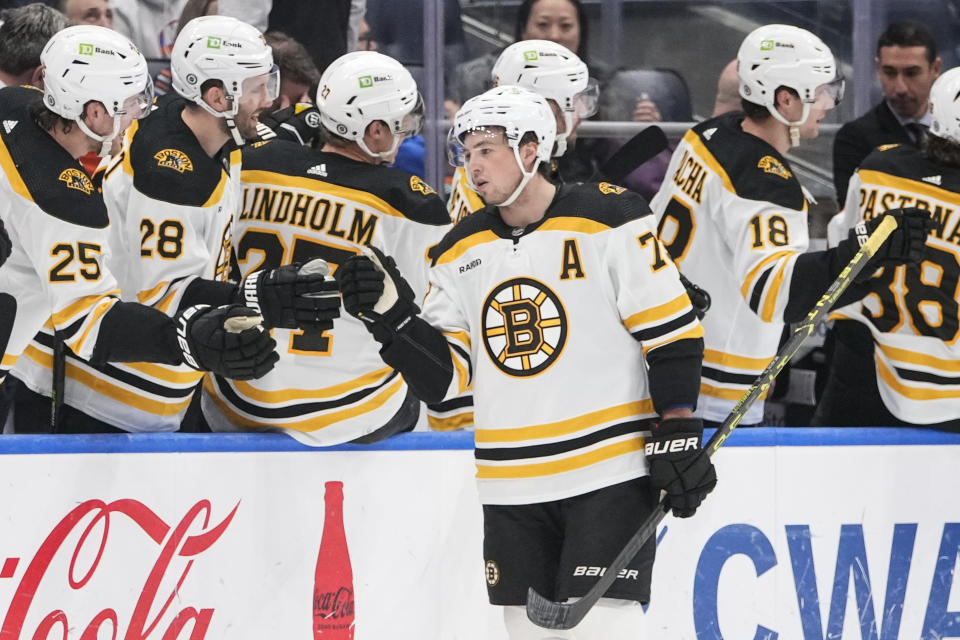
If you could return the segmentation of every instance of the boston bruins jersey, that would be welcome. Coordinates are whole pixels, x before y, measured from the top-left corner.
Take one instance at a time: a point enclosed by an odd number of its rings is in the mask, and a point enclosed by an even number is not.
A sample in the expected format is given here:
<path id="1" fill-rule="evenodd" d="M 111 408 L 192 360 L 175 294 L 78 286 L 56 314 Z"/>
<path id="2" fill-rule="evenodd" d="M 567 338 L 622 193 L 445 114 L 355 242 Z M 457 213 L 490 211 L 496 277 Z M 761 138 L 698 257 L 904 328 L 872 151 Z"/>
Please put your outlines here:
<path id="1" fill-rule="evenodd" d="M 470 185 L 463 167 L 457 167 L 454 172 L 448 197 L 447 206 L 450 216 L 454 223 L 458 222 L 472 212 L 482 209 L 485 205 L 483 201 Z"/>
<path id="2" fill-rule="evenodd" d="M 98 338 L 102 319 L 119 299 L 119 288 L 107 265 L 109 224 L 107 213 L 100 192 L 75 159 L 34 122 L 31 111 L 42 106 L 43 93 L 31 88 L 11 87 L 0 90 L 0 167 L 4 175 L 0 183 L 0 216 L 12 241 L 12 254 L 0 268 L 0 340 L 3 350 L 0 381 L 17 362 L 47 363 L 50 359 L 50 349 L 40 344 L 29 344 L 40 329 L 52 345 L 52 330 L 59 331 L 68 347 L 83 357 L 90 357 Z"/>
<path id="3" fill-rule="evenodd" d="M 777 352 L 796 259 L 808 246 L 807 202 L 803 190 L 786 161 L 770 144 L 741 130 L 744 114 L 735 112 L 707 120 L 687 132 L 672 156 L 665 181 L 650 204 L 657 217 L 660 238 L 684 275 L 710 293 L 713 305 L 703 321 L 705 349 L 698 414 L 708 420 L 723 421 Z M 764 411 L 760 401 L 750 409 L 743 423 L 760 423 Z"/>
<path id="4" fill-rule="evenodd" d="M 336 153 L 318 152 L 287 141 L 274 140 L 244 151 L 243 196 L 235 232 L 237 261 L 242 274 L 320 257 L 335 266 L 370 244 L 393 256 L 419 299 L 427 289 L 428 253 L 450 227 L 444 204 L 433 189 L 417 177 L 402 171 L 360 162 Z M 243 429 L 282 429 L 304 443 L 321 446 L 354 440 L 382 427 L 411 401 L 403 378 L 379 359 L 379 346 L 360 321 L 343 313 L 330 331 L 317 332 L 274 329 L 280 361 L 268 375 L 253 381 L 232 381 L 210 376 L 205 380 L 203 406 L 206 418 L 214 430 Z"/>
<path id="5" fill-rule="evenodd" d="M 226 280 L 229 271 L 232 217 L 239 197 L 240 152 L 210 158 L 181 118 L 186 101 L 173 94 L 161 98 L 151 115 L 127 129 L 122 151 L 104 173 L 103 192 L 111 222 L 111 268 L 118 276 L 125 299 L 153 306 L 173 317 L 179 310 L 185 290 L 195 278 Z M 149 363 L 112 363 L 97 368 L 68 354 L 66 370 L 65 402 L 91 416 L 127 431 L 176 431 L 203 374 L 184 365 L 175 366 Z M 50 368 L 34 364 L 17 372 L 32 389 L 50 395 Z"/>
<path id="6" fill-rule="evenodd" d="M 473 383 L 476 455 L 480 495 L 484 504 L 522 504 L 566 498 L 647 474 L 643 448 L 646 420 L 655 416 L 645 362 L 654 351 L 681 340 L 699 338 L 703 333 L 672 263 L 656 237 L 655 223 L 644 200 L 618 186 L 605 183 L 561 187 L 542 220 L 521 230 L 506 226 L 493 207 L 464 218 L 445 238 L 436 252 L 422 318 L 446 336 L 455 371 L 445 397 L 455 398 Z"/>
<path id="7" fill-rule="evenodd" d="M 888 411 L 905 422 L 916 424 L 930 424 L 956 419 L 960 414 L 960 313 L 958 309 L 958 282 L 960 278 L 960 176 L 955 169 L 937 166 L 911 145 L 888 145 L 873 151 L 850 181 L 845 209 L 830 221 L 831 235 L 834 239 L 845 237 L 848 230 L 862 219 L 868 220 L 891 208 L 916 207 L 930 211 L 936 225 L 928 236 L 923 263 L 879 268 L 869 283 L 869 293 L 862 300 L 834 312 L 832 318 L 858 321 L 870 328 L 874 341 L 874 358 L 879 392 Z"/>

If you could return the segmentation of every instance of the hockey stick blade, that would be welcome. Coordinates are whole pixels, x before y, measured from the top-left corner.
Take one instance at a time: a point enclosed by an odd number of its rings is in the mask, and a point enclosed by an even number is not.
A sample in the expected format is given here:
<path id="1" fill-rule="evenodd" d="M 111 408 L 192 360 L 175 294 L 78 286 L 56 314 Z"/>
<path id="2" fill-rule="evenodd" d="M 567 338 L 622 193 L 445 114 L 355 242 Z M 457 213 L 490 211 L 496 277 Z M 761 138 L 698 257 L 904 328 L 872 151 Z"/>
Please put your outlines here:
<path id="1" fill-rule="evenodd" d="M 620 181 L 640 166 L 660 153 L 667 148 L 668 144 L 666 136 L 661 128 L 654 124 L 645 128 L 628 141 L 601 165 L 591 180 L 605 180 L 616 183 Z"/>
<path id="2" fill-rule="evenodd" d="M 796 353 L 801 345 L 814 331 L 819 321 L 823 319 L 850 284 L 897 226 L 896 220 L 889 216 L 883 220 L 826 291 L 741 399 L 704 447 L 709 456 L 713 456 L 754 403 L 768 388 L 777 375 Z M 526 607 L 528 618 L 539 626 L 550 629 L 570 629 L 579 624 L 589 611 L 609 588 L 647 540 L 653 535 L 668 510 L 661 501 L 623 548 L 600 578 L 581 599 L 571 603 L 557 603 L 543 597 L 533 589 L 529 588 Z"/>

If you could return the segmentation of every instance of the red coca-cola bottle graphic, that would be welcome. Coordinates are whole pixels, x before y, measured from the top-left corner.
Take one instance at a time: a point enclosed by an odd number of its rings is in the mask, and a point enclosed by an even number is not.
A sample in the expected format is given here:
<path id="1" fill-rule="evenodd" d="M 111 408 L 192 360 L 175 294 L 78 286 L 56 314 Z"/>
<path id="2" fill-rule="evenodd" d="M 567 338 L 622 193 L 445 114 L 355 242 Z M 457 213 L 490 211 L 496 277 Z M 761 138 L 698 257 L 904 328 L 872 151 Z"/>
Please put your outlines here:
<path id="1" fill-rule="evenodd" d="M 313 628 L 314 640 L 354 640 L 354 599 L 352 570 L 343 522 L 343 483 L 338 481 L 325 482 L 325 521 L 316 565 L 313 601 Z"/>

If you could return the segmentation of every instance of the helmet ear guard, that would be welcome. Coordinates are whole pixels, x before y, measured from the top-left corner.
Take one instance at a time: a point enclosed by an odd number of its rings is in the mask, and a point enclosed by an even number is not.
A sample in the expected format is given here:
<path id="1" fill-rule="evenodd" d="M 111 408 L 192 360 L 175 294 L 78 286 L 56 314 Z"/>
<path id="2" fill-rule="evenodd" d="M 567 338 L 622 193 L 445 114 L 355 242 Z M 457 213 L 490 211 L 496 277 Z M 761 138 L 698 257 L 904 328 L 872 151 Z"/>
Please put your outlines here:
<path id="1" fill-rule="evenodd" d="M 811 108 L 825 91 L 832 97 L 834 107 L 843 96 L 843 80 L 839 75 L 833 54 L 822 40 L 808 31 L 791 25 L 772 24 L 757 28 L 744 39 L 738 52 L 739 93 L 745 100 L 766 107 L 773 117 L 789 127 L 793 146 L 799 145 L 799 128 L 807 119 Z M 796 92 L 803 104 L 800 120 L 790 122 L 776 107 L 776 92 L 781 87 L 786 87 Z"/>
<path id="2" fill-rule="evenodd" d="M 502 130 L 507 143 L 512 150 L 523 177 L 515 190 L 503 203 L 493 203 L 499 206 L 507 206 L 513 203 L 536 172 L 541 163 L 549 163 L 556 138 L 556 120 L 546 98 L 521 87 L 508 85 L 495 87 L 480 95 L 466 101 L 454 117 L 453 127 L 448 135 L 448 157 L 455 166 L 466 167 L 463 139 L 470 132 L 490 129 L 496 127 Z M 533 167 L 528 171 L 524 168 L 520 155 L 521 143 L 527 133 L 533 133 L 538 144 L 536 158 Z M 465 175 L 471 187 L 475 189 L 469 169 Z"/>
<path id="3" fill-rule="evenodd" d="M 113 141 L 120 132 L 122 116 L 132 112 L 138 118 L 148 115 L 153 99 L 153 86 L 145 58 L 131 41 L 115 31 L 94 25 L 76 25 L 57 32 L 46 44 L 41 54 L 44 80 L 44 104 L 48 110 L 66 119 L 75 121 L 85 135 L 101 143 L 100 156 L 109 155 Z M 113 119 L 111 134 L 103 135 L 93 132 L 83 118 L 87 102 L 98 101 Z"/>

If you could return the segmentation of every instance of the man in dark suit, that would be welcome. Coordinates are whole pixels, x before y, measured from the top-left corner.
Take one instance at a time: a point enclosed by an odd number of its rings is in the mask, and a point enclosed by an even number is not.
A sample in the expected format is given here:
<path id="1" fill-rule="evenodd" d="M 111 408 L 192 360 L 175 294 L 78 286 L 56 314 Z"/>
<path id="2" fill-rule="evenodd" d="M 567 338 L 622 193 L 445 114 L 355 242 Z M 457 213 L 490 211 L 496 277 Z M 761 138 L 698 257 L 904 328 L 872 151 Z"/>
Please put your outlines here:
<path id="1" fill-rule="evenodd" d="M 895 143 L 918 145 L 929 123 L 928 101 L 931 86 L 940 73 L 941 61 L 937 54 L 937 44 L 929 29 L 921 23 L 913 21 L 901 21 L 890 24 L 878 40 L 876 61 L 879 79 L 886 98 L 861 117 L 846 124 L 838 131 L 834 144 L 834 181 L 839 205 L 843 207 L 850 178 L 860 164 L 873 149 L 881 145 Z"/>

